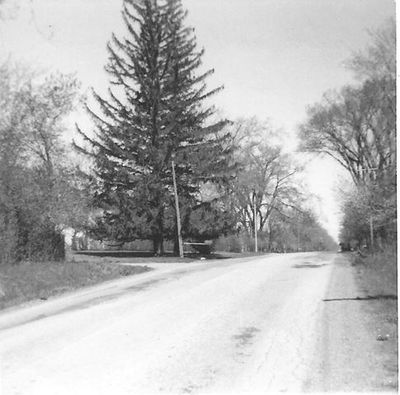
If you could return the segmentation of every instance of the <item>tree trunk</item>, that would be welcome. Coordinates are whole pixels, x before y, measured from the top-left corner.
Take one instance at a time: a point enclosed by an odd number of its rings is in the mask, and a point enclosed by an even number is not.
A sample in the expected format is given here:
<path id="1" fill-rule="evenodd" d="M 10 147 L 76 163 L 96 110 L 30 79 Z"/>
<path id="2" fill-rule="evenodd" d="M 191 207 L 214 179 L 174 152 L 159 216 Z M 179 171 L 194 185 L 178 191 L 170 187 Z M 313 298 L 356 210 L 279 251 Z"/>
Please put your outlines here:
<path id="1" fill-rule="evenodd" d="M 154 235 L 153 236 L 153 249 L 154 255 L 159 256 L 165 255 L 164 254 L 164 228 L 163 226 L 164 212 L 163 208 L 161 208 L 157 216 L 157 228 Z"/>
<path id="2" fill-rule="evenodd" d="M 157 236 L 153 236 L 153 252 L 154 256 L 158 256 L 159 246 L 158 238 Z"/>
<path id="3" fill-rule="evenodd" d="M 175 236 L 174 240 L 174 244 L 173 251 L 174 256 L 178 257 L 180 256 L 179 247 L 179 243 L 177 238 Z"/>
<path id="4" fill-rule="evenodd" d="M 153 252 L 155 256 L 160 256 L 164 255 L 164 248 L 163 237 L 158 234 L 153 237 Z"/>

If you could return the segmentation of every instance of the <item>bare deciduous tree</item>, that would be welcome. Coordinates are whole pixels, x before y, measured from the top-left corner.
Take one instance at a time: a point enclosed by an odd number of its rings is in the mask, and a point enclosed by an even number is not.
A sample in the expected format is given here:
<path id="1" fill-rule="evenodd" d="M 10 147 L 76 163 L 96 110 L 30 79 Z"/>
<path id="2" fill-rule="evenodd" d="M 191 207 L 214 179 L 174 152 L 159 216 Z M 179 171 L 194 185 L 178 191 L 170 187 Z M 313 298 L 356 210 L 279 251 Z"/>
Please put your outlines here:
<path id="1" fill-rule="evenodd" d="M 354 182 L 354 190 L 345 200 L 344 208 L 343 235 L 352 233 L 350 237 L 369 240 L 369 245 L 373 246 L 376 234 L 393 239 L 395 228 L 392 218 L 396 218 L 396 45 L 395 22 L 391 20 L 384 28 L 371 33 L 371 44 L 363 51 L 354 54 L 347 64 L 354 72 L 360 83 L 357 85 L 344 87 L 340 92 L 332 92 L 325 94 L 321 102 L 316 104 L 308 109 L 308 120 L 300 128 L 303 150 L 326 154 L 332 157 L 348 171 Z"/>
<path id="2" fill-rule="evenodd" d="M 232 134 L 238 147 L 237 158 L 241 168 L 238 173 L 236 180 L 232 187 L 232 194 L 239 220 L 242 226 L 249 231 L 254 230 L 255 218 L 257 218 L 257 226 L 260 231 L 264 229 L 273 211 L 281 211 L 281 207 L 295 207 L 296 199 L 300 194 L 298 189 L 293 182 L 293 177 L 297 171 L 288 154 L 284 154 L 277 141 L 276 131 L 267 123 L 262 123 L 253 117 L 252 119 L 240 120 L 234 124 Z"/>

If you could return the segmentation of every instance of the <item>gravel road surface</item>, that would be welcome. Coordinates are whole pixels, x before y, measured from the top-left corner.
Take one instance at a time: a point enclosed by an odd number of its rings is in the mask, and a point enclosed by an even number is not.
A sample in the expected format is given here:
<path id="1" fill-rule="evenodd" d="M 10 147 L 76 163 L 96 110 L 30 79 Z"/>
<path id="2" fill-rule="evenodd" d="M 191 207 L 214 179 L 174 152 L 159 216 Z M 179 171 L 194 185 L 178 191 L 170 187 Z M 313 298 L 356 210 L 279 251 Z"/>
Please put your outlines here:
<path id="1" fill-rule="evenodd" d="M 165 265 L 155 271 L 93 287 L 44 302 L 8 310 L 0 314 L 0 394 L 61 394 L 75 395 L 82 394 L 198 393 L 263 393 L 267 391 L 283 391 L 300 392 L 310 387 L 310 382 L 321 383 L 316 389 L 326 389 L 324 373 L 315 368 L 315 353 L 323 354 L 326 350 L 321 350 L 324 327 L 321 323 L 326 305 L 323 301 L 328 290 L 336 254 L 326 253 L 301 253 L 203 262 L 193 264 Z M 312 379 L 315 373 L 323 378 Z"/>

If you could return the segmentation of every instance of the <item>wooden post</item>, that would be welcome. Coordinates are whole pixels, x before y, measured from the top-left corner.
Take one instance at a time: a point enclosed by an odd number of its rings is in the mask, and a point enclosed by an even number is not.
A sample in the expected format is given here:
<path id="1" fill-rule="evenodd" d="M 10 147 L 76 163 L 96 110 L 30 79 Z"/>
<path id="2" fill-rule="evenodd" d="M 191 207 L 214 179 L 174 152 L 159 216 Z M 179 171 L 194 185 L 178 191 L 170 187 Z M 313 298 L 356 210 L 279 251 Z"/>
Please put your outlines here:
<path id="1" fill-rule="evenodd" d="M 172 162 L 172 168 L 173 184 L 175 201 L 176 215 L 178 239 L 179 253 L 180 258 L 184 258 L 181 230 L 180 212 L 179 207 L 179 203 L 177 189 L 176 179 L 175 170 L 175 165 L 173 160 Z"/>
<path id="2" fill-rule="evenodd" d="M 257 231 L 257 218 L 256 207 L 255 196 L 255 192 L 254 190 L 253 197 L 253 201 L 254 219 L 254 229 L 255 247 L 255 251 L 257 254 L 258 250 L 258 246 Z"/>

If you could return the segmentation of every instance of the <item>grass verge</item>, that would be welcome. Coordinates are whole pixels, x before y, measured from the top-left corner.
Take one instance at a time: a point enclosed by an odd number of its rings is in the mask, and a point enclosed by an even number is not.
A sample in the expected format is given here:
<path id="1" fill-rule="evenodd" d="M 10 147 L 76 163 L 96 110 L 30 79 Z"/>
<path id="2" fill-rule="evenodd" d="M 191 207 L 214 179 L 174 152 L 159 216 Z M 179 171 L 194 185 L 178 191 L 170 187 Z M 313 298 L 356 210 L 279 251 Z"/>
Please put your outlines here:
<path id="1" fill-rule="evenodd" d="M 152 252 L 140 251 L 79 251 L 81 252 L 70 253 L 69 258 L 76 261 L 112 261 L 118 263 L 131 263 L 135 264 L 150 263 L 189 263 L 198 261 L 202 259 L 211 260 L 241 258 L 265 255 L 269 253 L 261 252 L 257 253 L 251 252 L 237 253 L 217 251 L 208 255 L 204 255 L 196 252 L 185 252 L 184 258 L 175 257 L 172 253 L 167 253 L 163 256 L 154 256 Z"/>
<path id="2" fill-rule="evenodd" d="M 133 252 L 125 253 L 117 252 L 113 254 L 102 252 L 104 253 L 68 254 L 66 262 L 28 262 L 15 265 L 0 265 L 0 310 L 5 308 L 23 303 L 31 300 L 40 299 L 46 300 L 50 297 L 109 280 L 141 273 L 152 269 L 144 265 L 154 263 L 188 263 L 198 261 L 203 257 L 199 254 L 188 254 L 182 259 L 172 256 L 154 257 L 151 253 Z M 242 254 L 234 253 L 215 253 L 207 256 L 207 259 L 226 259 L 261 255 L 253 253 Z M 134 264 L 139 266 L 121 265 L 125 263 Z"/>
<path id="3" fill-rule="evenodd" d="M 381 252 L 370 255 L 362 259 L 358 258 L 355 260 L 358 286 L 363 293 L 371 298 L 370 302 L 363 305 L 369 318 L 368 320 L 370 328 L 376 340 L 377 351 L 384 357 L 383 362 L 386 375 L 384 383 L 382 383 L 384 389 L 390 391 L 398 389 L 398 318 L 397 295 L 397 257 L 396 248 L 394 247 Z"/>
<path id="4" fill-rule="evenodd" d="M 96 261 L 82 261 L 48 262 L 28 262 L 15 265 L 0 265 L 0 309 L 2 309 L 28 301 L 36 299 L 46 299 L 52 296 L 57 295 L 83 287 L 100 283 L 104 281 L 110 280 L 141 273 L 151 270 L 151 268 L 144 266 L 127 266 L 117 265 L 109 261 L 100 260 Z"/>

